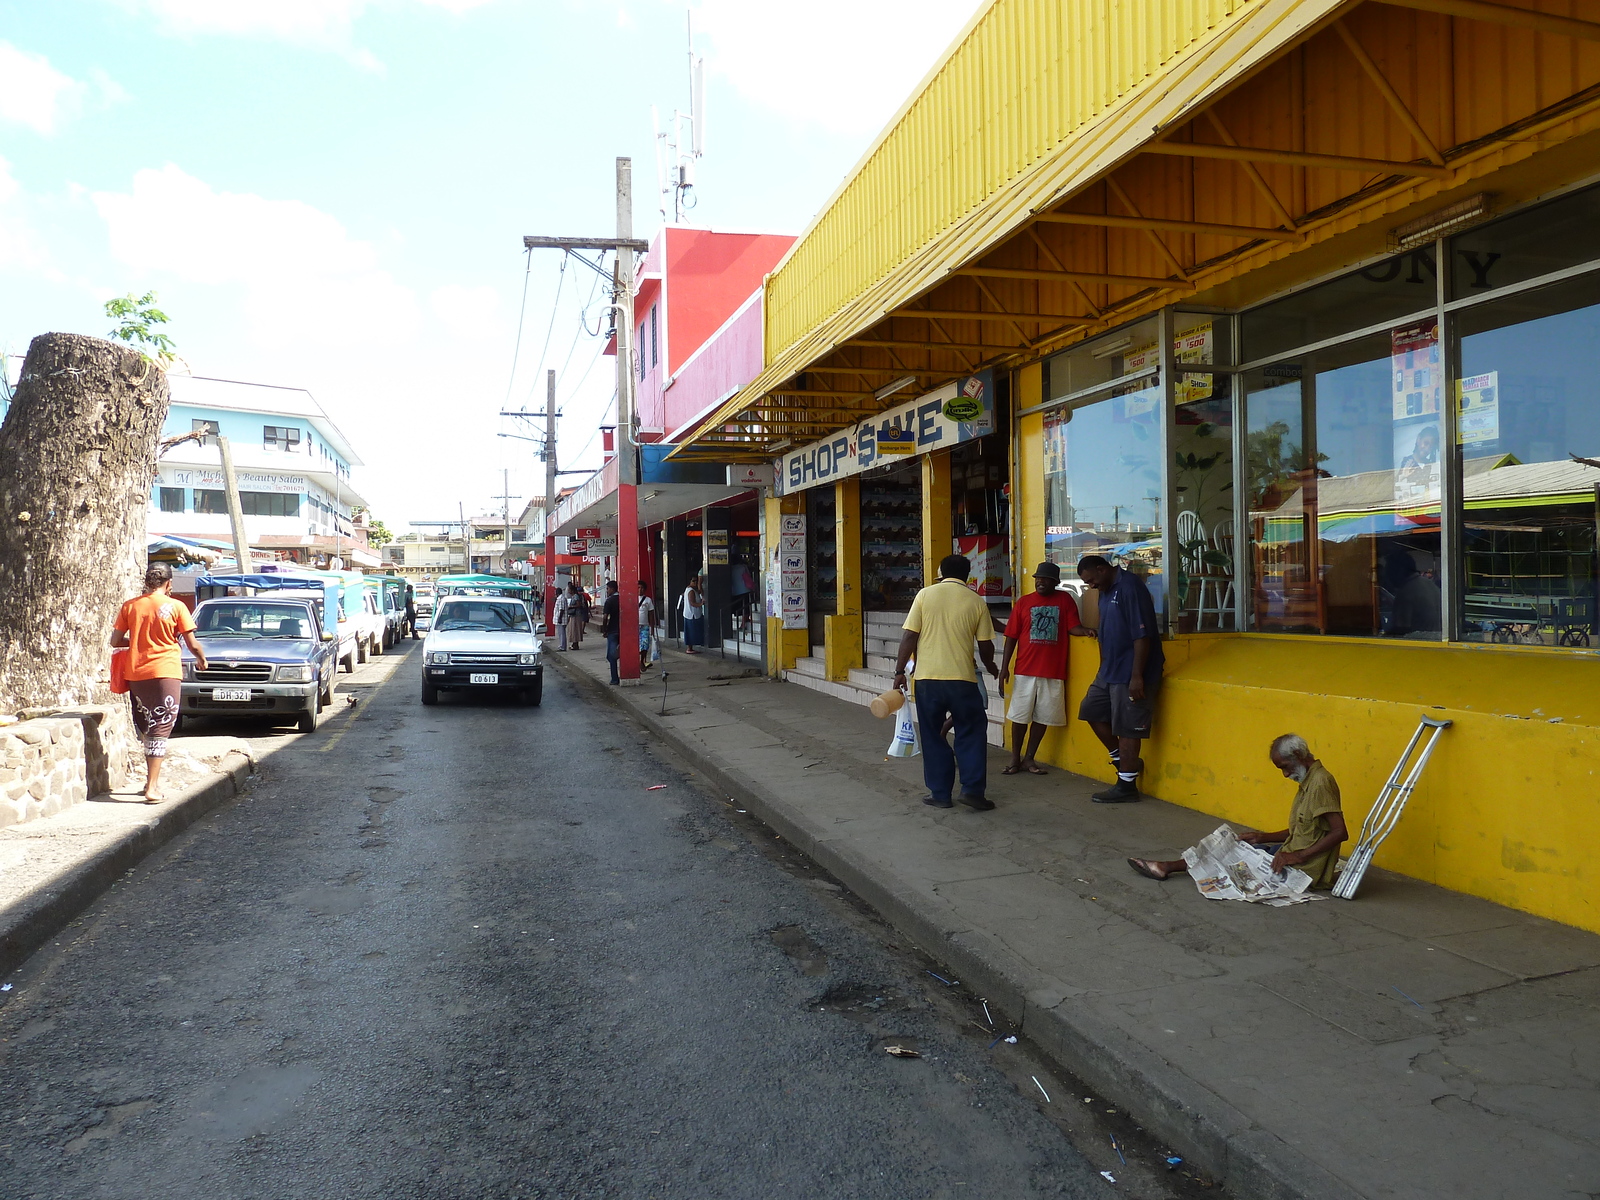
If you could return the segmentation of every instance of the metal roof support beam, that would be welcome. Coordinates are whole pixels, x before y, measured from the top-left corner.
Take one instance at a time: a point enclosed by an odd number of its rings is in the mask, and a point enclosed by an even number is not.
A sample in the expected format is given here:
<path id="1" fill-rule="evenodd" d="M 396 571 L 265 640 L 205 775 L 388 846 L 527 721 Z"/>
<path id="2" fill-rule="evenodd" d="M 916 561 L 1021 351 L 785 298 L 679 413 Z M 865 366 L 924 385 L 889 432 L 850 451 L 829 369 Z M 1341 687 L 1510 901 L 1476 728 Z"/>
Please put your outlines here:
<path id="1" fill-rule="evenodd" d="M 1442 167 L 1445 162 L 1443 154 L 1424 130 L 1415 116 L 1341 18 L 1333 22 L 1334 29 L 1391 108 L 1406 126 L 1417 144 L 1431 161 Z"/>
<path id="2" fill-rule="evenodd" d="M 990 267 L 965 267 L 954 272 L 959 275 L 1055 282 L 1087 282 L 1140 288 L 1193 289 L 1187 281 L 1165 278 L 1086 272 Z"/>
<path id="3" fill-rule="evenodd" d="M 924 341 L 861 339 L 850 339 L 839 344 L 843 346 L 852 347 L 878 347 L 947 350 L 958 353 L 977 353 L 982 354 L 1005 353 L 1014 353 L 1027 348 L 1024 346 L 1008 345 L 930 342 Z"/>
<path id="4" fill-rule="evenodd" d="M 833 366 L 808 366 L 795 375 L 816 374 L 847 374 L 870 375 L 886 375 L 896 379 L 908 373 L 918 373 L 899 368 L 863 366 L 837 365 Z"/>
<path id="5" fill-rule="evenodd" d="M 1148 217 L 1127 217 L 1069 212 L 1045 212 L 1034 217 L 1037 222 L 1130 229 L 1164 230 L 1251 240 L 1258 239 L 1276 240 L 1296 243 L 1304 241 L 1304 234 L 1289 230 Z"/>
<path id="6" fill-rule="evenodd" d="M 896 309 L 888 315 L 895 317 L 934 317 L 950 320 L 970 320 L 988 323 L 1007 323 L 1021 321 L 1040 323 L 1055 322 L 1079 322 L 1085 324 L 1093 323 L 1094 318 L 1073 314 L 1010 313 L 983 311 Z"/>
<path id="7" fill-rule="evenodd" d="M 1467 19 L 1526 28 L 1540 32 L 1592 41 L 1600 41 L 1600 24 L 1563 16 L 1477 0 L 1379 0 L 1388 4 Z"/>
<path id="8" fill-rule="evenodd" d="M 1245 161 L 1240 165 L 1287 229 L 1292 230 L 1296 229 L 1297 223 L 1277 196 L 1253 162 Z M 1204 113 L 1216 133 L 1227 146 L 1237 147 L 1238 143 L 1212 107 Z"/>
<path id="9" fill-rule="evenodd" d="M 1454 170 L 1437 165 L 1266 148 L 1223 145 L 1213 143 L 1183 142 L 1150 142 L 1140 148 L 1141 153 L 1250 162 L 1269 162 L 1297 166 L 1388 175 L 1414 176 L 1446 180 L 1454 178 Z"/>
<path id="10" fill-rule="evenodd" d="M 1176 274 L 1183 278 L 1188 279 L 1188 271 L 1155 230 L 1147 228 L 1144 232 L 1147 238 L 1167 260 Z M 1135 218 L 1142 216 L 1136 204 L 1121 186 L 1110 175 L 1105 178 L 1106 187 Z"/>

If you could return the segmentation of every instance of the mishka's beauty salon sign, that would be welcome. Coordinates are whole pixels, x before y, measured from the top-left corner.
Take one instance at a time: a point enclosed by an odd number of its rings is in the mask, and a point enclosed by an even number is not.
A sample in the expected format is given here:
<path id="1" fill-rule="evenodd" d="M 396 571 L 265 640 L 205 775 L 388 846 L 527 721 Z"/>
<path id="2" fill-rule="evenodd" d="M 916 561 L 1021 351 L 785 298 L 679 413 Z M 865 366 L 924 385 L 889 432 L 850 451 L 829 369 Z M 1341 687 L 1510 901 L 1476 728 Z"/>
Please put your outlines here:
<path id="1" fill-rule="evenodd" d="M 831 437 L 785 454 L 776 461 L 776 487 L 780 496 L 848 477 L 888 461 L 942 449 L 992 433 L 995 428 L 992 372 L 986 371 L 952 382 L 933 392 L 865 420 Z"/>

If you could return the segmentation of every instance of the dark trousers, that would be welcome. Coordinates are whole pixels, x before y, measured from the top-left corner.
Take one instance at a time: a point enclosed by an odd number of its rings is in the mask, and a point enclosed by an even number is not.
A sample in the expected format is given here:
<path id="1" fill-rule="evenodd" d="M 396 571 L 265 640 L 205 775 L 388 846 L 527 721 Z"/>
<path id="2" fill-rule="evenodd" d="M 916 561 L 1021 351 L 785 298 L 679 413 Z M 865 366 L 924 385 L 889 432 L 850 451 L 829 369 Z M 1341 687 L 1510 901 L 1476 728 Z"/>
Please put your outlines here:
<path id="1" fill-rule="evenodd" d="M 950 800 L 958 764 L 961 780 L 961 795 L 982 798 L 986 790 L 987 744 L 987 715 L 977 682 L 960 680 L 918 679 L 915 685 L 916 704 L 921 738 L 925 781 L 932 797 Z M 939 733 L 947 716 L 954 716 L 954 753 Z"/>
<path id="2" fill-rule="evenodd" d="M 618 668 L 620 653 L 620 637 L 618 633 L 613 632 L 606 635 L 606 657 L 610 667 L 611 677 L 610 683 L 620 683 L 620 678 Z"/>

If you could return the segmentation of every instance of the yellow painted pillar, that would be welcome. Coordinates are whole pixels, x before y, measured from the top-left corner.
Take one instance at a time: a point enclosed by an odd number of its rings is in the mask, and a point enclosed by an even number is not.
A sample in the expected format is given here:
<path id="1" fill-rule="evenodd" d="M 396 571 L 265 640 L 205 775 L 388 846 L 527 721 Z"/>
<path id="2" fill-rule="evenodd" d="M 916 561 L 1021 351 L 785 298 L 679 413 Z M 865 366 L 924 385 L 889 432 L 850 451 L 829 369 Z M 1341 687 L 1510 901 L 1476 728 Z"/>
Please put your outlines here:
<path id="1" fill-rule="evenodd" d="M 952 508 L 951 452 L 947 450 L 926 454 L 921 459 L 922 493 L 923 587 L 930 586 L 938 581 L 940 560 L 954 552 Z"/>
<path id="2" fill-rule="evenodd" d="M 767 667 L 769 675 L 776 676 L 782 671 L 794 668 L 798 659 L 810 654 L 808 629 L 785 630 L 781 616 L 767 617 Z M 765 559 L 764 570 L 769 572 L 777 569 L 781 544 L 781 515 L 805 513 L 804 493 L 766 499 L 763 544 Z M 772 581 L 774 586 L 781 588 L 780 579 Z"/>
<path id="3" fill-rule="evenodd" d="M 847 680 L 849 669 L 863 667 L 863 624 L 861 602 L 860 501 L 860 478 L 853 477 L 836 482 L 836 532 L 837 592 L 836 615 L 825 617 L 825 675 L 830 680 Z"/>

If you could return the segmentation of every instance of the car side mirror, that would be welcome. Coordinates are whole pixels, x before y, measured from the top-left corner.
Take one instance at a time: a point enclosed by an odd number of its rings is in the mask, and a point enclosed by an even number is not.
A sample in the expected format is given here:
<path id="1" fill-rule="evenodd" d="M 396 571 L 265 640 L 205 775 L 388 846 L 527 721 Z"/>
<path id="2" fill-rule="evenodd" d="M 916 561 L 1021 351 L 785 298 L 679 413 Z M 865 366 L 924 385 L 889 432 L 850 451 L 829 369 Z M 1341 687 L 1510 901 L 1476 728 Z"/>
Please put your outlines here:
<path id="1" fill-rule="evenodd" d="M 323 631 L 321 635 L 321 640 L 324 642 L 331 642 L 335 640 L 335 634 L 330 631 Z"/>

